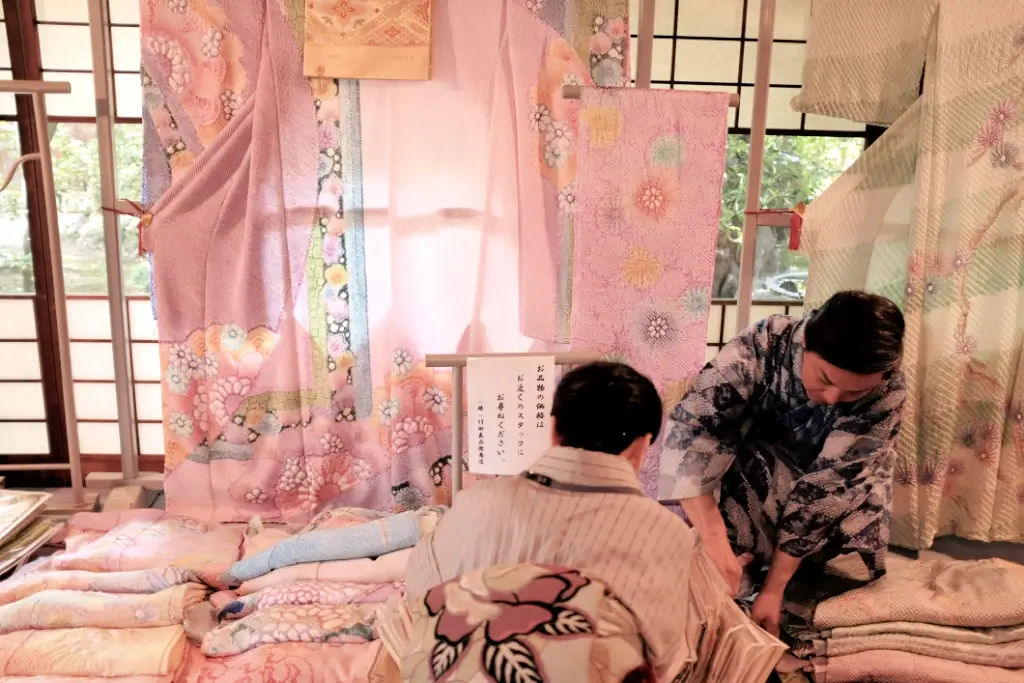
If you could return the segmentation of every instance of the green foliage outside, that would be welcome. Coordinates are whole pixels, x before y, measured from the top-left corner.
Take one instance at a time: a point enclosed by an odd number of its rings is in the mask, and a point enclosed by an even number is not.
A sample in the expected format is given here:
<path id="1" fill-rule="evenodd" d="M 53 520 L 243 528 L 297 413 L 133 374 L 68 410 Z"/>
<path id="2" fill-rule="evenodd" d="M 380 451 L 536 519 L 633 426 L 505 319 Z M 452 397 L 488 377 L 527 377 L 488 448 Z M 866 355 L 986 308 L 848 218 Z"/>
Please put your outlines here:
<path id="1" fill-rule="evenodd" d="M 807 202 L 815 198 L 837 178 L 863 151 L 863 138 L 844 138 L 813 136 L 767 136 L 761 196 L 762 207 L 788 209 L 802 201 Z M 712 296 L 716 298 L 735 298 L 738 287 L 742 231 L 746 201 L 746 187 L 750 140 L 748 135 L 729 135 L 722 212 L 720 220 Z M 776 298 L 764 288 L 765 279 L 772 276 L 791 272 L 806 273 L 809 264 L 804 254 L 788 250 L 789 228 L 761 227 L 758 232 L 755 265 L 755 298 Z"/>
<path id="2" fill-rule="evenodd" d="M 51 145 L 66 292 L 76 294 L 106 294 L 106 268 L 97 135 L 95 124 L 60 123 L 51 126 Z M 33 292 L 32 264 L 27 234 L 27 215 L 23 174 L 19 171 L 9 187 L 0 194 L 0 293 L 8 294 Z M 140 199 L 142 186 L 142 125 L 120 124 L 115 127 L 115 148 L 119 198 Z M 119 221 L 121 232 L 121 256 L 126 294 L 147 294 L 149 278 L 148 263 L 138 256 L 136 220 L 122 217 Z M 3 121 L 0 125 L 0 169 L 5 171 L 20 154 L 16 123 Z"/>
<path id="3" fill-rule="evenodd" d="M 53 126 L 52 147 L 66 289 L 67 293 L 106 294 L 106 280 L 97 139 L 95 125 L 62 123 Z M 764 207 L 787 208 L 817 196 L 863 151 L 863 139 L 800 136 L 768 136 L 762 197 Z M 737 292 L 749 145 L 749 135 L 730 135 L 712 295 L 717 298 L 734 298 Z M 25 190 L 20 171 L 13 183 L 0 196 L 0 294 L 33 292 L 31 260 L 26 231 Z M 767 277 L 788 272 L 807 272 L 807 259 L 802 254 L 788 251 L 788 230 L 784 228 L 760 228 L 757 246 L 755 296 L 769 297 L 763 283 Z M 142 159 L 142 125 L 122 124 L 116 126 L 115 139 L 120 198 L 137 199 L 141 197 Z M 134 219 L 121 218 L 122 266 L 126 294 L 147 294 L 149 273 L 146 260 L 137 256 L 137 233 Z M 3 121 L 0 125 L 0 170 L 5 170 L 20 153 L 16 123 Z"/>

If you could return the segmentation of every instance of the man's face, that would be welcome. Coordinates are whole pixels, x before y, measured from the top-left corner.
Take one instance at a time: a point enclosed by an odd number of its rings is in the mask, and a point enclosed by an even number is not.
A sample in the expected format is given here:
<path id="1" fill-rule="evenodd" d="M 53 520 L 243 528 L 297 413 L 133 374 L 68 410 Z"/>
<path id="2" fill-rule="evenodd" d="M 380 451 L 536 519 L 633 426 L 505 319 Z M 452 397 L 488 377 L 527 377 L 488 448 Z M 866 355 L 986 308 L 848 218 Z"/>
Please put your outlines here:
<path id="1" fill-rule="evenodd" d="M 885 373 L 881 372 L 868 375 L 860 375 L 843 370 L 827 362 L 817 353 L 805 351 L 803 355 L 802 373 L 801 378 L 806 392 L 813 403 L 831 405 L 855 401 L 867 395 L 884 381 Z"/>

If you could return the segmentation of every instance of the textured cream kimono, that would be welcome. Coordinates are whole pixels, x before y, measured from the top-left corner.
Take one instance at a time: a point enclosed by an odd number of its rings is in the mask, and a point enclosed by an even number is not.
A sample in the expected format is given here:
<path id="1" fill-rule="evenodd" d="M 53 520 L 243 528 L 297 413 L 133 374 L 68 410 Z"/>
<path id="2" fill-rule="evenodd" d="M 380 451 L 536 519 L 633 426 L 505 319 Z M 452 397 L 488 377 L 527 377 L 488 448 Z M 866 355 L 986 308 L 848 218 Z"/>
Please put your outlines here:
<path id="1" fill-rule="evenodd" d="M 893 123 L 887 132 L 807 210 L 806 247 L 812 261 L 806 304 L 813 307 L 840 289 L 863 289 L 888 296 L 901 305 L 907 321 L 905 361 L 908 391 L 894 477 L 893 542 L 912 548 L 929 547 L 937 535 L 949 534 L 989 541 L 1021 541 L 1024 536 L 1024 378 L 1019 371 L 1024 310 L 1024 224 L 1021 219 L 1024 178 L 1020 121 L 1024 108 L 1024 3 L 1008 0 L 873 0 L 857 3 L 822 0 L 814 5 L 803 92 L 794 100 L 795 108 L 868 122 Z M 915 99 L 923 67 L 923 94 Z"/>

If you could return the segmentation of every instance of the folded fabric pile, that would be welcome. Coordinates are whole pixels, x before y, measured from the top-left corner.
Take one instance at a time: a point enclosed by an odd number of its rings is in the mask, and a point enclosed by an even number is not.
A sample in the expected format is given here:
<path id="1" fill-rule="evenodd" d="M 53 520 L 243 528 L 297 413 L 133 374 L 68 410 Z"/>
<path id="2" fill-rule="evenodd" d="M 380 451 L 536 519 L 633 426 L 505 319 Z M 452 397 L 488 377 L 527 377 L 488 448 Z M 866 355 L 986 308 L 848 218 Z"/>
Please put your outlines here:
<path id="1" fill-rule="evenodd" d="M 892 558 L 888 574 L 878 581 L 820 603 L 815 610 L 812 631 L 800 635 L 793 654 L 808 660 L 816 683 L 852 683 L 869 680 L 879 683 L 958 683 L 965 680 L 993 683 L 1024 683 L 1024 566 L 998 560 L 966 561 L 947 560 L 913 561 Z"/>
<path id="2" fill-rule="evenodd" d="M 206 600 L 209 590 L 205 584 L 215 580 L 237 557 L 242 531 L 169 516 L 158 510 L 137 510 L 126 513 L 82 513 L 71 518 L 65 550 L 27 568 L 0 585 L 0 676 L 16 680 L 20 677 L 50 677 L 109 678 L 169 682 L 183 669 L 190 655 L 184 625 L 188 612 Z"/>
<path id="3" fill-rule="evenodd" d="M 365 643 L 377 638 L 372 626 L 375 609 L 391 598 L 404 595 L 404 572 L 413 547 L 421 536 L 432 531 L 445 508 L 428 508 L 394 515 L 354 508 L 340 508 L 323 512 L 301 531 L 289 536 L 276 535 L 269 544 L 259 540 L 259 533 L 246 546 L 247 555 L 233 564 L 219 579 L 219 583 L 239 586 L 235 591 L 223 591 L 212 596 L 207 613 L 196 611 L 189 617 L 188 629 L 201 643 L 201 653 L 212 658 L 235 655 L 263 645 L 286 642 Z"/>
<path id="4" fill-rule="evenodd" d="M 155 510 L 132 510 L 119 513 L 82 513 L 70 519 L 64 550 L 26 566 L 0 585 L 0 683 L 163 683 L 283 681 L 290 683 L 366 683 L 381 647 L 367 615 L 378 603 L 404 593 L 404 563 L 420 534 L 433 528 L 442 510 L 428 509 L 402 517 L 361 510 L 327 510 L 298 535 L 277 527 L 246 535 L 243 525 L 206 524 Z M 236 590 L 235 567 L 248 579 Z M 334 544 L 335 551 L 318 543 Z M 346 532 L 336 537 L 325 532 Z"/>

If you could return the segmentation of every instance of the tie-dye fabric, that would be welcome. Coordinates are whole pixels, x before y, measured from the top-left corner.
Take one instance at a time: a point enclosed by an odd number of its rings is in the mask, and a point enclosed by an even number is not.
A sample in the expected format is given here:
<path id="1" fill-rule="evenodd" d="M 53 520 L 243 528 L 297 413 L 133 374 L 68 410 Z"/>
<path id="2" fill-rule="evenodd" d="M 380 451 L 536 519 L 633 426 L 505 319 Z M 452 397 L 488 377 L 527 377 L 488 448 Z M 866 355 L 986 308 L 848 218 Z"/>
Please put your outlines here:
<path id="1" fill-rule="evenodd" d="M 328 581 L 311 580 L 302 580 L 269 587 L 259 591 L 236 599 L 221 606 L 218 610 L 218 618 L 225 620 L 233 620 L 242 618 L 259 610 L 278 605 L 349 605 L 379 604 L 387 602 L 391 598 L 404 595 L 404 583 L 400 582 L 373 584 L 358 584 Z"/>
<path id="2" fill-rule="evenodd" d="M 54 556 L 51 565 L 54 570 L 83 570 L 91 572 L 122 572 L 134 570 L 156 569 L 167 566 L 194 572 L 205 584 L 220 588 L 227 587 L 221 578 L 239 555 L 243 532 L 240 528 L 221 525 L 210 525 L 168 514 L 158 510 L 136 510 L 116 515 L 119 523 L 98 539 Z M 93 515 L 105 519 L 110 513 L 81 513 L 71 520 L 71 525 L 76 526 L 76 519 Z"/>
<path id="3" fill-rule="evenodd" d="M 287 642 L 268 647 L 259 647 L 235 656 L 202 658 L 197 666 L 186 671 L 178 680 L 200 683 L 364 683 L 380 648 L 379 642 L 360 644 L 332 644 Z"/>
<path id="4" fill-rule="evenodd" d="M 905 394 L 904 376 L 897 372 L 872 393 L 856 402 L 831 406 L 812 404 L 801 383 L 806 321 L 774 315 L 739 334 L 698 374 L 689 390 L 670 415 L 662 458 L 662 497 L 676 500 L 693 498 L 720 490 L 719 505 L 733 548 L 768 560 L 776 549 L 821 565 L 841 554 L 859 552 L 873 579 L 884 574 L 889 534 L 892 462 Z"/>
<path id="5" fill-rule="evenodd" d="M 51 571 L 47 569 L 21 576 L 17 576 L 0 583 L 0 607 L 44 591 L 87 591 L 124 594 L 133 593 L 154 593 L 170 587 L 199 581 L 198 576 L 190 570 L 169 566 L 161 568 L 121 572 L 70 571 Z"/>
<path id="6" fill-rule="evenodd" d="M 300 564 L 276 570 L 253 580 L 243 583 L 237 590 L 238 595 L 247 595 L 261 591 L 267 588 L 303 580 L 330 581 L 363 584 L 389 583 L 403 581 L 413 548 L 381 556 L 375 559 L 362 559 Z"/>
<path id="7" fill-rule="evenodd" d="M 289 604 L 278 604 L 259 610 L 238 620 L 226 622 L 205 634 L 202 641 L 202 653 L 211 657 L 222 657 L 241 653 L 253 648 L 287 642 L 340 643 L 364 643 L 373 639 L 373 631 L 370 623 L 375 606 L 328 604 L 294 605 Z"/>
<path id="8" fill-rule="evenodd" d="M 295 0 L 144 0 L 141 11 L 147 208 L 153 217 L 142 244 L 152 254 L 163 385 L 167 510 L 199 519 L 306 521 L 327 502 L 398 511 L 449 500 L 450 374 L 424 367 L 423 353 L 530 349 L 538 344 L 520 332 L 536 310 L 554 319 L 554 283 L 529 302 L 499 282 L 553 282 L 567 272 L 563 239 L 549 260 L 529 260 L 532 222 L 519 215 L 519 178 L 534 174 L 539 142 L 531 133 L 523 158 L 507 144 L 518 125 L 529 126 L 530 93 L 549 43 L 557 37 L 594 83 L 622 84 L 628 76 L 627 0 L 514 0 L 499 4 L 449 0 L 434 2 L 434 30 L 433 80 L 418 85 L 308 79 L 302 77 L 303 4 Z M 544 189 L 552 218 L 535 229 L 562 239 L 555 203 L 561 185 Z M 459 269 L 456 282 L 420 265 L 450 259 L 478 265 Z"/>
<path id="9" fill-rule="evenodd" d="M 889 297 L 901 306 L 907 323 L 903 367 L 907 377 L 908 393 L 894 471 L 893 543 L 910 548 L 928 548 L 937 536 L 953 534 L 976 540 L 1019 542 L 1024 539 L 1024 377 L 1021 367 L 1024 243 L 1020 238 L 1024 216 L 1019 210 L 1024 177 L 1021 126 L 1024 85 L 1024 4 L 1002 0 L 943 0 L 938 2 L 855 3 L 869 8 L 842 28 L 848 36 L 878 36 L 896 12 L 901 25 L 921 21 L 923 8 L 937 5 L 927 36 L 930 41 L 922 94 L 855 163 L 806 209 L 805 240 L 811 265 L 806 299 L 813 306 L 840 290 L 863 289 Z M 879 61 L 851 54 L 849 68 L 865 73 L 877 71 Z M 904 66 L 918 81 L 919 63 Z M 849 82 L 840 76 L 834 87 L 845 90 Z"/>
<path id="10" fill-rule="evenodd" d="M 572 341 L 575 348 L 592 350 L 629 363 L 649 376 L 669 402 L 679 399 L 681 391 L 705 362 L 707 326 L 725 157 L 728 98 L 726 94 L 586 88 L 580 106 L 579 184 L 573 210 L 576 223 L 572 309 Z M 655 486 L 659 460 L 657 452 L 648 455 L 642 482 L 650 493 Z"/>
<path id="11" fill-rule="evenodd" d="M 186 638 L 182 626 L 107 629 L 95 628 L 71 628 L 47 630 L 26 630 L 0 635 L 0 676 L 23 676 L 46 675 L 93 677 L 146 676 L 163 676 L 175 672 L 186 654 Z"/>
<path id="12" fill-rule="evenodd" d="M 108 629 L 140 628 L 181 625 L 188 608 L 203 601 L 209 592 L 203 585 L 189 583 L 146 594 L 116 594 L 62 590 L 47 590 L 0 607 L 0 634 L 23 630 L 90 627 Z"/>
<path id="13" fill-rule="evenodd" d="M 301 564 L 364 558 L 374 558 L 414 546 L 420 538 L 419 521 L 422 511 L 410 511 L 379 520 L 358 525 L 339 528 L 323 528 L 301 533 L 282 541 L 266 551 L 235 563 L 230 567 L 229 576 L 233 583 L 238 584 L 262 576 L 280 568 Z"/>

